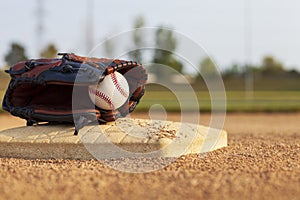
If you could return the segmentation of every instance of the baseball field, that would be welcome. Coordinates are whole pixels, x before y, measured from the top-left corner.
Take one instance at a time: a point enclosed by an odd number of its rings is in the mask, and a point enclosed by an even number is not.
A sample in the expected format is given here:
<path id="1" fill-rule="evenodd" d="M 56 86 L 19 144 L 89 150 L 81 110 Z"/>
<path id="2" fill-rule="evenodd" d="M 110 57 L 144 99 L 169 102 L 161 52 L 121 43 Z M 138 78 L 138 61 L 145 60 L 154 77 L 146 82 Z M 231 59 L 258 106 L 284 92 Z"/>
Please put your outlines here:
<path id="1" fill-rule="evenodd" d="M 0 199 L 59 199 L 290 199 L 299 199 L 300 193 L 300 127 L 299 123 L 300 113 L 282 113 L 228 113 L 224 128 L 228 133 L 228 147 L 203 155 L 191 155 L 183 156 L 167 167 L 154 172 L 138 174 L 117 171 L 96 160 L 31 160 L 11 158 L 0 158 Z M 0 114 L 0 130 L 24 125 L 24 121 L 5 114 Z M 201 114 L 201 124 L 208 125 L 210 120 L 210 114 Z M 179 121 L 181 115 L 174 113 L 170 113 L 167 120 Z M 149 118 L 147 113 L 135 113 L 131 117 L 142 118 Z M 116 166 L 121 160 L 114 160 Z M 130 158 L 125 161 L 130 162 Z"/>
<path id="2" fill-rule="evenodd" d="M 104 1 L 88 0 L 84 1 L 34 0 L 29 1 L 1 0 L 0 25 L 1 29 L 0 46 L 0 200 L 91 200 L 95 199 L 154 200 L 212 200 L 300 200 L 300 22 L 300 1 L 265 1 L 253 0 L 231 1 L 207 1 L 202 0 L 180 1 Z"/>

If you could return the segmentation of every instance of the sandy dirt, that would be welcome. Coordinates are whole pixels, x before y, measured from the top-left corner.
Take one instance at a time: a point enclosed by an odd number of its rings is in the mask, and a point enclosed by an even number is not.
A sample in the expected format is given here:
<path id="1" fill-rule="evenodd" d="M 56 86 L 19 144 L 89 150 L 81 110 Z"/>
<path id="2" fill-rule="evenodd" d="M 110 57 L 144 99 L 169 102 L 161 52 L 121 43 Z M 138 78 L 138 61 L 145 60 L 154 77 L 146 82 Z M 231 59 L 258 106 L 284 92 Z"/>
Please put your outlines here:
<path id="1" fill-rule="evenodd" d="M 228 132 L 229 147 L 203 155 L 190 155 L 182 157 L 167 167 L 154 172 L 137 174 L 121 172 L 113 169 L 96 160 L 83 161 L 75 160 L 29 160 L 9 158 L 0 158 L 0 199 L 114 199 L 299 199 L 300 193 L 300 113 L 278 113 L 272 114 L 256 113 L 254 114 L 228 114 L 226 120 L 224 128 Z M 4 115 L 0 115 L 0 129 L 16 126 L 24 125 L 23 121 Z M 208 124 L 210 119 L 209 114 L 203 114 L 201 118 L 201 124 Z M 180 119 L 177 114 L 170 114 L 167 119 L 176 121 Z M 149 116 L 142 114 L 136 114 L 132 117 L 146 118 Z M 117 165 L 121 161 L 112 161 Z"/>

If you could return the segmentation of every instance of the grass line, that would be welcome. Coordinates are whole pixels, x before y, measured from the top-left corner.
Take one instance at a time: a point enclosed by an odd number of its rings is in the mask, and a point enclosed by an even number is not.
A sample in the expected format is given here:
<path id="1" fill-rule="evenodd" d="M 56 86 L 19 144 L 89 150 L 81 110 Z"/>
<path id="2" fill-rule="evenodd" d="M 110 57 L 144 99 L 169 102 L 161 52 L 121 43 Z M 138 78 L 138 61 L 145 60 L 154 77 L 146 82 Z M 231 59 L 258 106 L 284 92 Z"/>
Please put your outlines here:
<path id="1" fill-rule="evenodd" d="M 253 98 L 249 99 L 245 98 L 245 91 L 227 91 L 226 93 L 227 99 L 226 103 L 228 112 L 270 112 L 283 111 L 285 112 L 300 111 L 300 91 L 255 91 L 253 94 Z M 164 107 L 168 111 L 173 112 L 180 112 L 184 107 L 184 110 L 193 110 L 198 109 L 201 111 L 211 111 L 211 101 L 210 94 L 206 91 L 197 91 L 195 94 L 196 102 L 191 101 L 191 99 L 187 97 L 190 96 L 187 92 L 181 91 L 176 93 L 178 96 L 175 95 L 169 91 L 150 91 L 148 90 L 142 98 L 139 105 L 137 106 L 136 111 L 144 112 L 149 110 L 153 105 L 158 104 Z M 0 93 L 0 98 L 1 104 L 4 94 L 3 89 Z M 222 99 L 218 98 L 220 99 L 215 99 L 215 102 L 222 103 Z M 1 106 L 0 111 L 1 113 L 3 111 Z M 180 103 L 179 103 L 178 99 L 180 99 Z M 198 108 L 197 103 L 199 106 Z"/>

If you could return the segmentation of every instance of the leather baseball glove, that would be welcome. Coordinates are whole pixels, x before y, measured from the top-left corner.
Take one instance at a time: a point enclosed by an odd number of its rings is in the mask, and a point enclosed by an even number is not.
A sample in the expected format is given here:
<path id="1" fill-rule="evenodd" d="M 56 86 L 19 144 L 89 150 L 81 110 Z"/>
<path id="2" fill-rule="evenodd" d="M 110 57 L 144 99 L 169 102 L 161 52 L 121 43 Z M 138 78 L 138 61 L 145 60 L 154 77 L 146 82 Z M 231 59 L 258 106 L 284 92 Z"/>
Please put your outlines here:
<path id="1" fill-rule="evenodd" d="M 53 59 L 36 59 L 19 62 L 6 71 L 11 77 L 3 102 L 3 109 L 14 115 L 27 120 L 27 125 L 30 126 L 39 122 L 62 123 L 75 123 L 75 134 L 77 134 L 79 129 L 88 123 L 97 122 L 104 123 L 115 120 L 120 117 L 123 117 L 134 110 L 144 93 L 147 76 L 146 72 L 142 65 L 131 61 L 83 57 L 67 53 L 59 53 L 63 58 Z M 102 81 L 106 75 L 116 71 L 120 73 L 126 78 L 129 85 L 129 98 L 125 104 L 119 108 L 114 110 L 105 110 L 98 107 L 92 103 L 89 97 L 88 90 L 88 85 L 94 85 Z"/>

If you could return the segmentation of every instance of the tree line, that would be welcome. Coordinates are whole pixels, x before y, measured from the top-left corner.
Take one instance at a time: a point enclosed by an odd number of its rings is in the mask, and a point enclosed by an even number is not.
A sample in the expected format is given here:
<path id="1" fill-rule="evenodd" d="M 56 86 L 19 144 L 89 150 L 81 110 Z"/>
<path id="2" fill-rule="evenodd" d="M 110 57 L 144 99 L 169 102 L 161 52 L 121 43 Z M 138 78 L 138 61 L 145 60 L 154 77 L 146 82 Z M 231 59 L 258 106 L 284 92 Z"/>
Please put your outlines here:
<path id="1" fill-rule="evenodd" d="M 25 47 L 21 44 L 16 42 L 12 42 L 14 43 L 11 43 L 10 49 L 4 58 L 5 61 L 7 66 L 11 66 L 15 64 L 20 61 L 27 60 L 28 58 L 27 53 Z M 58 50 L 57 49 L 55 45 L 51 43 L 52 44 L 48 44 L 45 48 L 41 50 L 40 55 L 40 57 L 47 58 L 53 58 L 57 57 Z"/>
<path id="2" fill-rule="evenodd" d="M 167 66 L 181 73 L 184 73 L 184 66 L 181 61 L 174 56 L 172 52 L 176 50 L 178 44 L 175 35 L 171 29 L 167 29 L 161 26 L 156 30 L 155 37 L 155 44 L 157 48 L 154 51 L 152 58 L 152 63 L 156 63 L 149 66 L 148 71 L 157 75 L 158 78 L 166 78 L 170 75 L 168 71 L 161 67 L 155 66 L 158 64 Z M 294 69 L 288 71 L 282 63 L 272 56 L 265 56 L 262 60 L 260 64 L 251 66 L 235 64 L 221 72 L 224 79 L 237 78 L 243 78 L 249 74 L 255 78 L 270 77 L 294 77 L 299 78 L 299 72 Z M 141 16 L 137 16 L 133 26 L 135 30 L 132 37 L 132 43 L 135 50 L 130 52 L 130 56 L 132 59 L 143 63 L 143 51 L 141 48 L 145 43 L 145 39 L 139 29 L 145 26 L 145 19 Z M 29 59 L 24 46 L 19 43 L 11 43 L 11 45 L 9 50 L 4 59 L 8 67 L 20 61 Z M 194 74 L 194 76 L 197 80 L 204 76 L 207 77 L 212 77 L 216 75 L 217 71 L 216 66 L 210 57 L 207 57 L 199 61 L 199 66 L 198 74 Z M 40 53 L 40 57 L 47 58 L 56 58 L 58 50 L 55 44 L 48 44 Z M 106 43 L 105 46 L 105 50 L 108 55 L 111 55 L 114 49 L 113 45 Z"/>

